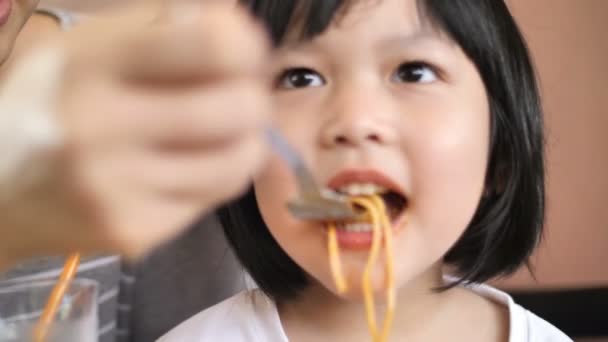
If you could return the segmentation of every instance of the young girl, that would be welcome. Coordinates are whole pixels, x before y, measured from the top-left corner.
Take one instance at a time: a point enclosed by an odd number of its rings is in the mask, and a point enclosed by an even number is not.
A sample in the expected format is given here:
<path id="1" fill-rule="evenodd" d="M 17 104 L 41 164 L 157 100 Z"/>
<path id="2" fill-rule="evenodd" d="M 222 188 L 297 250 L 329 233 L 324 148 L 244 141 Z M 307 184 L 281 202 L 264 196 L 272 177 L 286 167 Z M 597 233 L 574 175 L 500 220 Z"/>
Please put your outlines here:
<path id="1" fill-rule="evenodd" d="M 533 70 L 524 41 L 503 0 L 377 0 L 373 1 L 305 0 L 264 0 L 247 2 L 253 13 L 268 25 L 278 50 L 273 66 L 275 76 L 276 124 L 301 152 L 321 184 L 351 196 L 382 195 L 391 221 L 393 255 L 387 254 L 372 265 L 371 277 L 379 319 L 387 308 L 383 293 L 389 285 L 385 263 L 392 258 L 396 295 L 394 319 L 387 338 L 391 341 L 572 341 L 559 330 L 513 302 L 508 295 L 481 283 L 497 276 L 509 274 L 525 263 L 540 239 L 544 213 L 544 191 L 542 117 Z M 328 224 L 303 221 L 292 216 L 284 205 L 298 194 L 294 177 L 277 157 L 255 179 L 252 191 L 219 211 L 234 250 L 260 289 L 241 293 L 193 317 L 165 336 L 160 341 L 370 341 L 361 284 L 373 236 L 369 222 L 337 222 L 337 237 L 341 266 L 347 286 L 345 291 L 336 286 L 328 258 Z M 388 248 L 385 234 L 382 248 Z"/>

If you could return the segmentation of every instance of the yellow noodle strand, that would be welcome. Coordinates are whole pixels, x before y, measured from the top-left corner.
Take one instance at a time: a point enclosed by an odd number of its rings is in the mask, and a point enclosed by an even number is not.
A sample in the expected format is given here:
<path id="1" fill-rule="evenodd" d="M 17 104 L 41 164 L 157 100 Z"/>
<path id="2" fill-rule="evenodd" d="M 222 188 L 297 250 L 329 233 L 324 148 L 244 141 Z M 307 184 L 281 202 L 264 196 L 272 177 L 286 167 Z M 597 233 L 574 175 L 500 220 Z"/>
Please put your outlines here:
<path id="1" fill-rule="evenodd" d="M 387 306 L 383 324 L 382 332 L 379 341 L 387 341 L 394 317 L 394 314 L 396 306 L 396 295 L 394 271 L 394 265 L 392 233 L 392 226 L 383 200 L 376 196 L 373 196 L 372 200 L 380 212 L 385 214 L 380 216 L 384 234 L 385 267 L 386 285 L 386 304 Z"/>
<path id="2" fill-rule="evenodd" d="M 364 300 L 369 330 L 373 340 L 377 342 L 378 331 L 375 312 L 374 293 L 372 281 L 372 275 L 373 269 L 377 261 L 382 240 L 379 224 L 380 220 L 378 213 L 372 201 L 366 198 L 353 198 L 352 202 L 365 208 L 370 215 L 372 220 L 372 243 L 367 263 L 364 270 L 362 278 L 362 284 Z"/>
<path id="3" fill-rule="evenodd" d="M 51 293 L 41 316 L 34 330 L 34 342 L 43 342 L 46 340 L 53 321 L 59 306 L 75 275 L 80 262 L 80 254 L 74 252 L 66 261 L 59 279 Z"/>
<path id="4" fill-rule="evenodd" d="M 347 291 L 347 284 L 345 278 L 343 274 L 340 260 L 339 255 L 339 250 L 338 246 L 336 228 L 335 223 L 330 223 L 328 226 L 328 246 L 330 265 L 331 270 L 333 277 L 338 293 L 342 294 Z"/>
<path id="5" fill-rule="evenodd" d="M 383 199 L 377 195 L 368 197 L 357 197 L 351 198 L 351 202 L 364 208 L 372 225 L 372 243 L 367 262 L 362 277 L 362 286 L 368 326 L 373 342 L 387 342 L 393 320 L 396 304 L 392 231 L 392 226 Z M 372 272 L 378 258 L 383 238 L 384 238 L 386 302 L 386 309 L 381 332 L 378 331 L 375 309 L 372 279 Z M 335 223 L 329 223 L 328 228 L 328 246 L 330 266 L 336 287 L 339 293 L 345 293 L 348 285 L 342 273 Z"/>

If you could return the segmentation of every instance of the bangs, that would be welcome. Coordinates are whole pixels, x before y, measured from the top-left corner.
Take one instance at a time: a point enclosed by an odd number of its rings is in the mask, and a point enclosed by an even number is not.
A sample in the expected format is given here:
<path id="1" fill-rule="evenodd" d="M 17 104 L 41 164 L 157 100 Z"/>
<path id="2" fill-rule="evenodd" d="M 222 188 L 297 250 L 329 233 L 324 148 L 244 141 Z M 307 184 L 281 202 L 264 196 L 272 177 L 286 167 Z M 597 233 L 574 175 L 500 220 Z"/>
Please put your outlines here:
<path id="1" fill-rule="evenodd" d="M 345 16 L 352 7 L 356 6 L 378 4 L 382 0 L 240 0 L 240 4 L 245 6 L 253 15 L 264 23 L 276 47 L 282 45 L 288 37 L 296 41 L 303 41 L 312 39 L 321 34 L 334 22 Z M 417 0 L 416 3 L 420 24 L 426 28 L 432 29 L 437 32 L 445 34 L 445 25 L 433 15 L 432 11 L 429 11 L 427 1 Z"/>
<path id="2" fill-rule="evenodd" d="M 282 44 L 288 35 L 298 40 L 306 40 L 311 39 L 325 31 L 336 18 L 344 13 L 351 3 L 356 2 L 351 0 L 240 0 L 241 4 L 245 5 L 254 16 L 262 20 L 266 26 L 272 38 L 273 43 L 277 46 Z M 269 22 L 268 18 L 273 18 Z"/>

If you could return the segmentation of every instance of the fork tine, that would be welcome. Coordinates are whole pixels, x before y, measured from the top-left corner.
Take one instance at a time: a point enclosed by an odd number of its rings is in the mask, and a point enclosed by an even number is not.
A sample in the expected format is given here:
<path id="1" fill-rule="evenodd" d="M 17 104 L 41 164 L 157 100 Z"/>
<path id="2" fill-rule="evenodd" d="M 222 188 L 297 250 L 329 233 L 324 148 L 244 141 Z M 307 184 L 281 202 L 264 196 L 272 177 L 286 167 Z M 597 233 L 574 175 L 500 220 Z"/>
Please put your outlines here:
<path id="1" fill-rule="evenodd" d="M 287 206 L 292 215 L 303 220 L 328 221 L 351 219 L 359 218 L 359 216 L 348 204 L 334 201 L 322 201 L 300 200 L 296 199 L 287 203 Z"/>

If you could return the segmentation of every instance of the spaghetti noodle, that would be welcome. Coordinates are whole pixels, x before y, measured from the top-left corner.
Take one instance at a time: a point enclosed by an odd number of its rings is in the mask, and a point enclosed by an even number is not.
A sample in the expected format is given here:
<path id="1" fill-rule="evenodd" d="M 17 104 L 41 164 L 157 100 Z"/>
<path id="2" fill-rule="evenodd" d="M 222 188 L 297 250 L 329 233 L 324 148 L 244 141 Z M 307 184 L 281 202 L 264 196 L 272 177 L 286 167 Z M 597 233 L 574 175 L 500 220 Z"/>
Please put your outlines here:
<path id="1" fill-rule="evenodd" d="M 330 223 L 328 227 L 328 245 L 330 265 L 336 286 L 338 292 L 342 294 L 347 291 L 347 284 L 342 272 L 341 265 L 339 257 L 339 252 L 337 238 L 336 228 L 335 223 Z"/>
<path id="2" fill-rule="evenodd" d="M 362 277 L 362 285 L 368 328 L 374 342 L 382 342 L 387 341 L 393 319 L 396 302 L 392 241 L 392 229 L 384 202 L 380 196 L 371 196 L 369 197 L 355 197 L 350 200 L 354 204 L 363 207 L 370 217 L 372 226 L 372 242 L 367 262 Z M 372 272 L 378 258 L 380 251 L 382 240 L 384 240 L 386 289 L 386 311 L 381 331 L 379 333 L 376 319 L 372 279 Z M 339 256 L 339 251 L 336 234 L 336 224 L 331 222 L 328 226 L 328 250 L 331 270 L 338 293 L 344 293 L 348 285 L 342 272 Z"/>
<path id="3" fill-rule="evenodd" d="M 70 256 L 64 265 L 60 278 L 52 291 L 42 314 L 34 330 L 34 342 L 44 342 L 47 338 L 51 325 L 59 306 L 75 275 L 80 261 L 80 255 L 76 253 Z"/>

